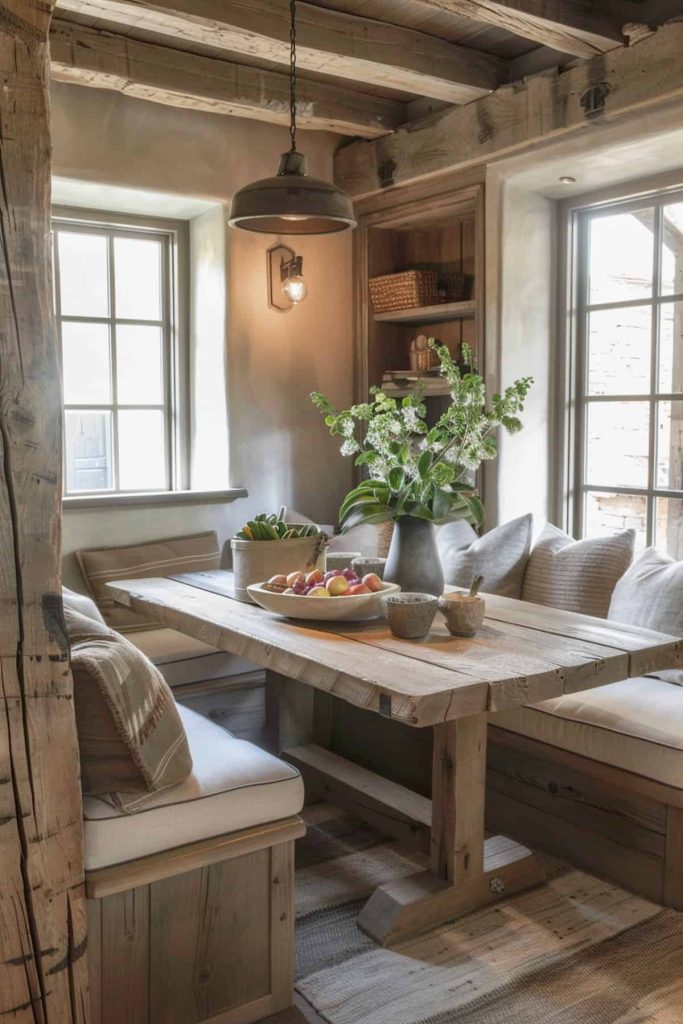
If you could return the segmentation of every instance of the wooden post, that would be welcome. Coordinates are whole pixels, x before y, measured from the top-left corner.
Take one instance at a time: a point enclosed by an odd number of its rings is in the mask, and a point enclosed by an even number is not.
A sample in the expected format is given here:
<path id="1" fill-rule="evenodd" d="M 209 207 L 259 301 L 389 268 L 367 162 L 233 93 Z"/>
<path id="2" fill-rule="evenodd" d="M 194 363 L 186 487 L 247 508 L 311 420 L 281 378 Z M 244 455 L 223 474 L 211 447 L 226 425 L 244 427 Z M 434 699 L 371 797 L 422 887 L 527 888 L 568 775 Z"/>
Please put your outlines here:
<path id="1" fill-rule="evenodd" d="M 21 1024 L 67 1024 L 88 1021 L 81 808 L 72 685 L 62 613 L 60 578 L 61 426 L 60 373 L 52 305 L 50 259 L 50 155 L 47 40 L 53 0 L 2 0 L 0 7 L 0 441 L 0 1020 Z"/>

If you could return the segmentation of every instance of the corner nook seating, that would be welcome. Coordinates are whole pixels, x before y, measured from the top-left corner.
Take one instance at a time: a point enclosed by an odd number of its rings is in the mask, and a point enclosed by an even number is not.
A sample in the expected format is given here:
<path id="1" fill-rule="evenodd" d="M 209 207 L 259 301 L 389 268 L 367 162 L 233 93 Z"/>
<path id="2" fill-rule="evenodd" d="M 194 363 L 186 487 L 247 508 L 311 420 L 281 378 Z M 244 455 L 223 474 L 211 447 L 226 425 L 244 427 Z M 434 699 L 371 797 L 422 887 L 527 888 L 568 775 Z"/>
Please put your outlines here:
<path id="1" fill-rule="evenodd" d="M 294 840 L 306 831 L 299 814 L 303 804 L 303 783 L 297 771 L 246 740 L 240 740 L 192 710 L 179 706 L 193 760 L 193 772 L 185 781 L 152 797 L 133 815 L 121 814 L 98 797 L 84 797 L 86 888 L 88 911 L 92 1019 L 95 1024 L 150 1024 L 153 1020 L 169 1024 L 249 1024 L 291 1005 L 293 988 L 293 927 Z"/>
<path id="2" fill-rule="evenodd" d="M 130 1003 L 130 1022 L 159 1018 L 174 1024 L 250 1022 L 288 1004 L 291 994 L 291 906 L 293 840 L 304 831 L 298 813 L 303 803 L 303 787 L 294 770 L 186 709 L 180 708 L 195 762 L 195 774 L 174 790 L 187 791 L 177 799 L 163 793 L 148 803 L 142 817 L 115 816 L 95 798 L 86 798 L 86 857 L 92 960 L 101 965 L 93 998 L 98 1024 L 121 1020 L 110 1009 L 115 992 Z M 683 689 L 669 680 L 644 676 L 490 717 L 486 826 L 548 851 L 664 905 L 683 909 Z M 478 538 L 461 524 L 441 546 L 448 584 L 464 585 L 457 572 L 499 574 L 501 593 L 530 600 L 528 584 L 531 541 L 530 516 L 521 536 L 517 520 Z M 218 670 L 230 656 L 168 629 L 148 629 L 128 637 L 157 663 L 172 685 L 186 679 L 194 659 Z M 243 772 L 248 769 L 260 800 L 244 799 Z M 216 752 L 238 773 L 216 774 Z M 239 966 L 229 977 L 211 965 L 228 962 Z M 402 731 L 396 723 L 372 719 L 375 728 Z M 256 817 L 243 821 L 239 809 L 245 802 Z M 230 832 L 216 832 L 214 819 L 230 824 Z M 535 603 L 553 605 L 553 595 L 542 596 Z M 495 551 L 497 531 L 506 556 Z M 391 765 L 377 766 L 391 777 Z"/>
<path id="3" fill-rule="evenodd" d="M 294 841 L 306 831 L 300 813 L 305 798 L 300 772 L 245 739 L 239 739 L 203 715 L 177 703 L 194 767 L 185 781 L 144 797 L 135 813 L 122 812 L 109 800 L 88 794 L 83 799 L 92 1024 L 205 1024 L 249 1024 L 291 1006 L 293 993 Z M 225 664 L 239 660 L 170 629 L 152 628 L 129 634 L 129 639 L 157 664 L 169 683 L 183 692 L 189 680 L 201 686 L 208 678 L 230 686 Z M 103 619 L 92 599 L 66 591 L 65 600 L 88 618 Z"/>

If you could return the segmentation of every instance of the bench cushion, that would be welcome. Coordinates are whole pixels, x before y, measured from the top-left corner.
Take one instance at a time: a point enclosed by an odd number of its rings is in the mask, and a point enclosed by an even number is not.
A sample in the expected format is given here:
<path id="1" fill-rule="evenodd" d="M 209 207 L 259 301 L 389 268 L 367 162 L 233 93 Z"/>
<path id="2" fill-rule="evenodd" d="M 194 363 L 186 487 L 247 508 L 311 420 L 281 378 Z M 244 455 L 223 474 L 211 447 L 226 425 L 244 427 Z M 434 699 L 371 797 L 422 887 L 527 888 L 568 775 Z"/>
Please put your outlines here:
<path id="1" fill-rule="evenodd" d="M 178 709 L 184 725 L 193 761 L 193 770 L 190 776 L 177 786 L 141 800 L 135 813 L 121 814 L 108 801 L 95 797 L 85 797 L 84 802 L 86 870 L 99 869 L 217 836 L 297 815 L 303 806 L 304 791 L 302 780 L 297 770 L 248 742 L 238 739 L 197 713 L 179 705 Z"/>
<path id="2" fill-rule="evenodd" d="M 636 677 L 572 695 L 567 695 L 524 708 L 499 712 L 490 716 L 491 724 L 539 741 L 678 788 L 683 788 L 683 693 L 680 687 L 653 677 Z"/>
<path id="3" fill-rule="evenodd" d="M 215 648 L 199 640 L 171 628 L 162 627 L 127 634 L 127 638 L 157 666 L 168 683 L 173 687 L 219 679 L 255 670 L 256 666 L 243 658 Z"/>

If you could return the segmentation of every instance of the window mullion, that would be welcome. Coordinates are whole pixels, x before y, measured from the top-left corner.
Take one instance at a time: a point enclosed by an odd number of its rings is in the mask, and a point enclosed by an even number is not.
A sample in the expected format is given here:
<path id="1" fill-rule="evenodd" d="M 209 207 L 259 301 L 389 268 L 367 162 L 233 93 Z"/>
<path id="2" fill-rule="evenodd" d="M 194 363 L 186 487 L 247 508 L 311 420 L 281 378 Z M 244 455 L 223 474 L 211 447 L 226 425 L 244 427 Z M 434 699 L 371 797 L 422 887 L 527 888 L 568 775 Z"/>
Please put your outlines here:
<path id="1" fill-rule="evenodd" d="M 108 275 L 110 326 L 109 330 L 112 401 L 113 408 L 112 415 L 112 461 L 114 481 L 114 490 L 120 491 L 119 445 L 118 440 L 119 427 L 118 420 L 118 385 L 117 362 L 116 313 L 116 300 L 114 254 L 114 237 L 112 231 L 108 231 Z"/>
<path id="2" fill-rule="evenodd" d="M 577 261 L 577 309 L 576 332 L 576 387 L 575 428 L 574 497 L 574 511 L 573 534 L 583 536 L 585 512 L 584 506 L 585 500 L 584 489 L 578 484 L 584 484 L 586 468 L 586 446 L 588 405 L 586 401 L 587 394 L 588 336 L 588 317 L 587 308 L 589 273 L 590 218 L 582 215 L 579 219 L 579 231 Z"/>
<path id="3" fill-rule="evenodd" d="M 654 546 L 656 530 L 655 526 L 656 508 L 656 500 L 654 493 L 657 481 L 658 439 L 658 405 L 655 397 L 658 387 L 659 343 L 659 306 L 655 301 L 661 290 L 661 250 L 663 209 L 661 204 L 656 204 L 654 212 L 653 266 L 653 282 L 651 302 L 651 348 L 649 409 L 650 413 L 648 457 L 648 486 L 647 509 L 646 542 L 648 546 Z"/>

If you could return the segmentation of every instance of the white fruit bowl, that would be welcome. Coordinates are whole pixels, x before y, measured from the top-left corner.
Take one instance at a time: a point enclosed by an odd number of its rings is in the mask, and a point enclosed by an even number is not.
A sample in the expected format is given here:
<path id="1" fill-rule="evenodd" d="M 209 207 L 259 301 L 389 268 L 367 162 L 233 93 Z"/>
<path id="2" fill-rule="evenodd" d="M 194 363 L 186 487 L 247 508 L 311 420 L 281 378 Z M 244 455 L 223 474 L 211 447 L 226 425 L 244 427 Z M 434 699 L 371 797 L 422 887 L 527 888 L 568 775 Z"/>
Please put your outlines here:
<path id="1" fill-rule="evenodd" d="M 384 583 L 379 591 L 363 595 L 328 597 L 317 597 L 279 593 L 265 589 L 263 583 L 248 586 L 247 590 L 252 600 L 265 609 L 282 616 L 305 620 L 330 621 L 359 621 L 376 618 L 383 615 L 382 598 L 389 594 L 397 593 L 401 589 L 398 584 Z"/>

